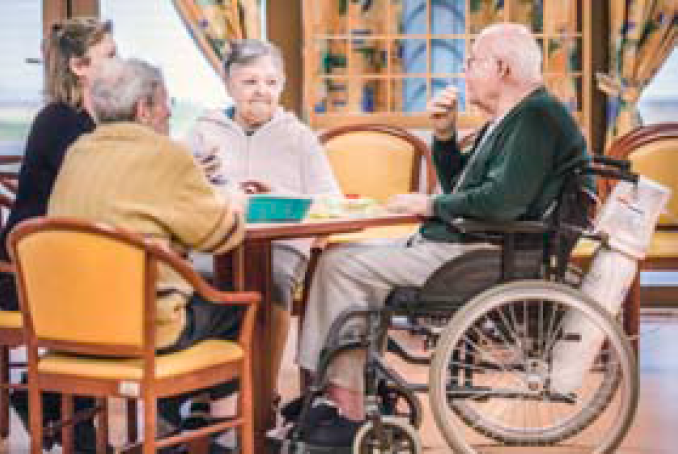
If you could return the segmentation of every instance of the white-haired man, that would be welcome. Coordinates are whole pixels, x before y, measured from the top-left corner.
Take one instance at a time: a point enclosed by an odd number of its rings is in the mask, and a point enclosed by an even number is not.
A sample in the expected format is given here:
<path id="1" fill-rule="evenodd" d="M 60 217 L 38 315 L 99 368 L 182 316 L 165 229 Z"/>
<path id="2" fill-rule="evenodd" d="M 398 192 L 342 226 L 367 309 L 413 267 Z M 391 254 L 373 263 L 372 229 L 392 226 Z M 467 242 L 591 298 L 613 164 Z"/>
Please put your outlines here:
<path id="1" fill-rule="evenodd" d="M 448 88 L 430 101 L 428 107 L 435 139 L 433 145 L 434 160 L 443 193 L 436 196 L 405 194 L 394 197 L 390 203 L 392 209 L 421 215 L 426 218 L 415 237 L 380 245 L 355 244 L 330 249 L 321 259 L 312 286 L 298 353 L 298 362 L 304 369 L 313 372 L 330 326 L 340 313 L 349 308 L 380 307 L 393 287 L 404 285 L 419 286 L 443 263 L 472 249 L 492 246 L 451 230 L 448 226 L 453 218 L 464 217 L 493 221 L 540 218 L 557 195 L 568 170 L 590 159 L 583 136 L 565 107 L 547 92 L 543 85 L 541 70 L 541 52 L 532 34 L 523 25 L 503 23 L 484 28 L 476 40 L 466 62 L 466 79 L 469 102 L 479 108 L 490 120 L 480 132 L 471 152 L 463 155 L 457 146 L 455 121 L 457 103 L 456 90 Z M 307 436 L 308 443 L 332 446 L 349 446 L 364 414 L 362 390 L 364 355 L 359 352 L 341 354 L 330 367 L 326 395 L 338 408 L 323 421 L 319 421 Z"/>

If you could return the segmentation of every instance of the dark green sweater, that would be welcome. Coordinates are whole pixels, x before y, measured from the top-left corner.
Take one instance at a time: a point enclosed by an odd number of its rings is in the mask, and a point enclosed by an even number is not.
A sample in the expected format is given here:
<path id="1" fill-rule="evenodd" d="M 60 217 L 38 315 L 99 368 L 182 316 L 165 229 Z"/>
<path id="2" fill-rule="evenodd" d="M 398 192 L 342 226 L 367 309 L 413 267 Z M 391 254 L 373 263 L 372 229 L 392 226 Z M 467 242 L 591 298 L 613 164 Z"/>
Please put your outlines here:
<path id="1" fill-rule="evenodd" d="M 531 93 L 508 113 L 478 148 L 479 139 L 469 153 L 463 154 L 458 148 L 456 137 L 444 142 L 436 140 L 433 144 L 433 158 L 443 193 L 434 199 L 434 216 L 422 224 L 421 231 L 423 237 L 435 241 L 455 242 L 470 240 L 447 228 L 450 220 L 461 217 L 490 221 L 533 220 L 540 219 L 559 192 L 567 174 L 573 167 L 590 160 L 585 141 L 578 126 L 564 105 L 547 92 L 543 87 Z M 467 171 L 457 189 L 453 190 L 467 163 L 471 166 Z"/>

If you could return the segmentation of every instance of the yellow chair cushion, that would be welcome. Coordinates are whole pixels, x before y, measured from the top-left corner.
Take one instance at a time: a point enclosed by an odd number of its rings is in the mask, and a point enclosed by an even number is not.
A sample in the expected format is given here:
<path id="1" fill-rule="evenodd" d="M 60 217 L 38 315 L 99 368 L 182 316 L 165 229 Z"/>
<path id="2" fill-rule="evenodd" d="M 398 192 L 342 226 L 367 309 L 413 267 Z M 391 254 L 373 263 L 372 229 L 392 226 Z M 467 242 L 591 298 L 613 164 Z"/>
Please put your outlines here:
<path id="1" fill-rule="evenodd" d="M 678 188 L 678 172 L 675 170 L 678 165 L 678 140 L 674 139 L 662 139 L 637 148 L 629 155 L 629 159 L 632 163 L 632 167 L 633 171 L 652 179 L 672 189 L 673 193 L 668 203 L 667 210 L 675 216 L 678 212 L 678 198 L 675 193 Z M 661 215 L 659 221 L 660 225 L 674 225 L 678 224 L 675 219 L 671 216 Z"/>
<path id="2" fill-rule="evenodd" d="M 657 231 L 653 236 L 649 251 L 648 250 L 647 258 L 652 259 L 653 257 L 660 258 L 674 258 L 678 257 L 678 232 Z"/>
<path id="3" fill-rule="evenodd" d="M 138 359 L 127 359 L 75 356 L 51 352 L 45 355 L 39 362 L 38 370 L 43 373 L 78 376 L 92 378 L 123 380 L 140 380 L 143 374 L 142 361 Z M 188 373 L 209 367 L 242 359 L 245 353 L 237 343 L 219 340 L 206 340 L 180 352 L 156 356 L 155 378 L 163 379 Z"/>
<path id="4" fill-rule="evenodd" d="M 653 236 L 652 241 L 648 250 L 646 258 L 651 260 L 653 258 L 671 258 L 678 257 L 678 232 L 656 231 Z M 586 239 L 581 239 L 577 244 L 573 251 L 572 255 L 574 259 L 590 258 L 593 254 L 598 243 L 594 241 Z"/>
<path id="5" fill-rule="evenodd" d="M 576 259 L 591 258 L 595 250 L 599 243 L 595 241 L 585 238 L 581 238 L 578 242 L 572 252 L 571 256 Z"/>
<path id="6" fill-rule="evenodd" d="M 403 224 L 405 225 L 400 225 L 370 228 L 363 231 L 353 233 L 339 234 L 331 235 L 327 244 L 354 242 L 387 238 L 400 238 L 409 236 L 416 232 L 419 227 L 419 224 Z"/>
<path id="7" fill-rule="evenodd" d="M 0 328 L 23 328 L 23 319 L 22 315 L 20 311 L 14 311 L 0 310 Z"/>

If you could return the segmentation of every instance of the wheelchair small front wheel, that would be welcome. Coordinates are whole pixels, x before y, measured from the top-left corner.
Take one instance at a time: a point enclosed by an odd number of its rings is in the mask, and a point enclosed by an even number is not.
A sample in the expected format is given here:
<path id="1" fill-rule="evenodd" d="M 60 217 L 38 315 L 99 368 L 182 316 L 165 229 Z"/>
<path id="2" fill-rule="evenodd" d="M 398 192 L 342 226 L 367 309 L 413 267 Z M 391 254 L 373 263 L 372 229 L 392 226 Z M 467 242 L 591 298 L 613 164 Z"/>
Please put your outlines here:
<path id="1" fill-rule="evenodd" d="M 388 382 L 382 382 L 378 389 L 380 413 L 385 416 L 395 417 L 406 421 L 417 430 L 421 426 L 423 414 L 421 403 L 416 395 L 412 392 Z"/>
<path id="2" fill-rule="evenodd" d="M 372 421 L 368 421 L 360 428 L 355 437 L 353 447 L 353 454 L 420 454 L 422 451 L 421 442 L 417 431 L 409 424 L 400 418 L 394 417 L 381 417 L 379 425 Z"/>
<path id="3" fill-rule="evenodd" d="M 483 450 L 479 447 L 495 443 L 500 445 L 545 447 L 539 452 L 548 453 L 548 447 L 568 447 L 568 452 L 605 454 L 614 452 L 623 439 L 633 419 L 637 405 L 639 384 L 635 357 L 625 336 L 611 316 L 594 301 L 580 291 L 559 283 L 534 280 L 523 280 L 496 286 L 476 296 L 457 312 L 443 332 L 437 345 L 429 377 L 431 405 L 437 425 L 455 453 L 474 454 Z M 584 352 L 573 356 L 564 353 Z M 595 342 L 589 342 L 593 331 Z"/>

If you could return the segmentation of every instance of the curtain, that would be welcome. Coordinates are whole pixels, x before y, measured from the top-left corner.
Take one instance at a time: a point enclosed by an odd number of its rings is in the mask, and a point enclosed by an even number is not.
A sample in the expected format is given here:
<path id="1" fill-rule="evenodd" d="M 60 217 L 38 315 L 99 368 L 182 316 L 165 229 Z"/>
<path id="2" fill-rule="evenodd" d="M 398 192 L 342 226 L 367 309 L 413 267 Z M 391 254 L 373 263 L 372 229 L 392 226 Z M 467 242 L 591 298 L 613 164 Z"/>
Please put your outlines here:
<path id="1" fill-rule="evenodd" d="M 183 22 L 198 46 L 217 73 L 222 74 L 222 58 L 229 48 L 229 39 L 256 38 L 261 38 L 259 5 L 257 0 L 173 0 L 174 5 Z"/>
<path id="2" fill-rule="evenodd" d="M 642 92 L 674 49 L 678 41 L 678 0 L 628 0 L 610 2 L 611 36 L 611 57 L 609 74 L 597 74 L 598 88 L 608 95 L 607 110 L 607 138 L 608 144 L 615 138 L 639 126 L 640 121 L 636 106 Z"/>

